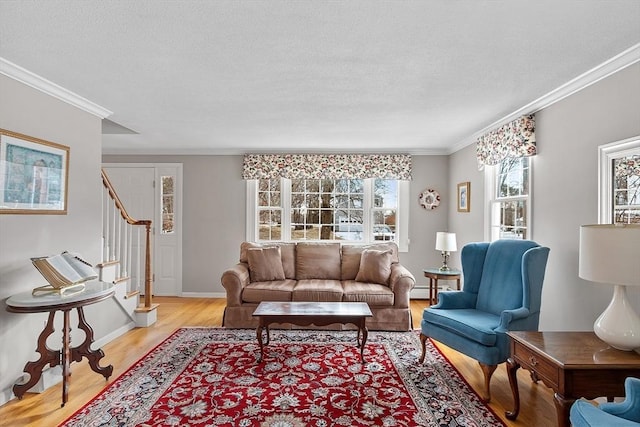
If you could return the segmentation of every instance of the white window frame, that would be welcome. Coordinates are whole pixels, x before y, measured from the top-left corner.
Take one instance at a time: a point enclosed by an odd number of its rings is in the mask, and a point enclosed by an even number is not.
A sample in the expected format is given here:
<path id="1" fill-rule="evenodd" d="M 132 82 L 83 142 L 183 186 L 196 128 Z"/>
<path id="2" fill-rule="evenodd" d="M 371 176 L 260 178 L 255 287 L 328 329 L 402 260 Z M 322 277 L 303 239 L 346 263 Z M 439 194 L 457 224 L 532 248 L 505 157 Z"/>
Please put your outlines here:
<path id="1" fill-rule="evenodd" d="M 410 181 L 398 180 L 398 204 L 396 212 L 396 242 L 400 252 L 408 252 L 409 240 L 408 235 L 410 188 Z M 246 180 L 246 241 L 258 241 L 258 180 Z M 373 213 L 373 179 L 364 179 L 364 194 L 363 209 L 365 213 L 363 221 L 363 228 L 366 238 L 361 241 L 350 241 L 334 240 L 345 244 L 382 243 L 373 239 L 372 217 Z M 282 213 L 282 241 L 290 241 L 291 219 L 291 183 L 289 179 L 282 178 L 281 191 Z M 331 240 L 321 240 L 326 242 Z"/>
<path id="2" fill-rule="evenodd" d="M 623 157 L 640 154 L 640 135 L 631 138 L 602 145 L 598 147 L 598 181 L 599 185 L 598 194 L 598 223 L 612 224 L 613 220 L 613 173 L 612 166 L 613 160 Z"/>
<path id="3" fill-rule="evenodd" d="M 532 208 L 533 200 L 532 196 L 533 192 L 533 182 L 534 156 L 528 157 L 529 163 L 528 183 L 527 183 L 529 191 L 527 196 L 516 196 L 508 198 L 504 198 L 498 199 L 496 188 L 496 175 L 499 169 L 499 165 L 485 165 L 485 195 L 488 195 L 485 199 L 485 224 L 484 241 L 493 241 L 493 227 L 495 215 L 499 215 L 499 210 L 495 208 L 497 204 L 504 201 L 511 201 L 526 200 L 526 218 L 527 240 L 533 240 Z"/>

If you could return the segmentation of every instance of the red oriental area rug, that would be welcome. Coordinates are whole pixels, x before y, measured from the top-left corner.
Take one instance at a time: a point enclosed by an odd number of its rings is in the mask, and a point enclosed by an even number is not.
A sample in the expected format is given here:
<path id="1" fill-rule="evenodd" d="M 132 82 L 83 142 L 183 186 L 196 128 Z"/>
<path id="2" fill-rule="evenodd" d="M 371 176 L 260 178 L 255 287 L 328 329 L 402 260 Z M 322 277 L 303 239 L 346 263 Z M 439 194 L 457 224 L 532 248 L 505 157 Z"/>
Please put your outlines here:
<path id="1" fill-rule="evenodd" d="M 504 426 L 503 422 L 487 407 L 443 355 L 429 341 L 424 365 L 418 364 L 420 346 L 417 332 L 370 332 L 364 353 L 365 363 L 361 362 L 354 331 L 271 330 L 271 343 L 265 347 L 265 361 L 258 363 L 259 349 L 254 331 L 218 328 L 183 328 L 178 330 L 111 384 L 100 394 L 66 421 L 62 426 L 257 426 L 271 427 L 382 426 Z"/>

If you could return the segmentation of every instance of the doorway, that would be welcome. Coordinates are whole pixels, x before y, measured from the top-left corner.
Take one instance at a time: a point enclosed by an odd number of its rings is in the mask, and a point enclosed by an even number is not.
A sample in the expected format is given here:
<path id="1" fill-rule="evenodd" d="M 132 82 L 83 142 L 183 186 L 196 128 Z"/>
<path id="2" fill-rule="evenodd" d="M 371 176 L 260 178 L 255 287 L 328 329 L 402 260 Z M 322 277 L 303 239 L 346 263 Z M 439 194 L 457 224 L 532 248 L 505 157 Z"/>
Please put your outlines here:
<path id="1" fill-rule="evenodd" d="M 181 296 L 182 290 L 182 163 L 151 163 L 147 164 L 107 163 L 102 165 L 129 215 L 136 219 L 152 219 L 152 262 L 153 292 L 154 296 Z"/>

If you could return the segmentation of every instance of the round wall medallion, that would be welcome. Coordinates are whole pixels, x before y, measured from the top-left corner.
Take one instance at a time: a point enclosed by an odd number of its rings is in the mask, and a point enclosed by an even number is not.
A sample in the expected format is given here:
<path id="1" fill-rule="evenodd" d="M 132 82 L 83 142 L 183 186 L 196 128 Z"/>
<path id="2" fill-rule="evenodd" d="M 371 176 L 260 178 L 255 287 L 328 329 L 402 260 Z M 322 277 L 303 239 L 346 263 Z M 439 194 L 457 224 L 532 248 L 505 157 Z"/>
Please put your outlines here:
<path id="1" fill-rule="evenodd" d="M 440 202 L 440 195 L 436 190 L 432 189 L 426 189 L 420 193 L 419 198 L 419 204 L 425 209 L 430 210 L 434 209 L 439 206 Z"/>

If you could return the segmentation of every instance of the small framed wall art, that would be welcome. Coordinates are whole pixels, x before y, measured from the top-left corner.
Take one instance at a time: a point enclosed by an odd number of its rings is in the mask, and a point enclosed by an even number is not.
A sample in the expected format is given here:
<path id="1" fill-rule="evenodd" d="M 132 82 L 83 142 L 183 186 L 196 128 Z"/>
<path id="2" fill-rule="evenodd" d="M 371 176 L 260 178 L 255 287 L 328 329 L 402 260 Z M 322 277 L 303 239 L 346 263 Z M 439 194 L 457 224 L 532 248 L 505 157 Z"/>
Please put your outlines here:
<path id="1" fill-rule="evenodd" d="M 67 214 L 67 187 L 68 175 L 69 147 L 62 145 L 6 130 L 0 128 L 0 214 Z"/>
<path id="2" fill-rule="evenodd" d="M 464 182 L 457 185 L 457 212 L 470 212 L 470 182 Z"/>

